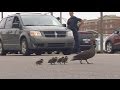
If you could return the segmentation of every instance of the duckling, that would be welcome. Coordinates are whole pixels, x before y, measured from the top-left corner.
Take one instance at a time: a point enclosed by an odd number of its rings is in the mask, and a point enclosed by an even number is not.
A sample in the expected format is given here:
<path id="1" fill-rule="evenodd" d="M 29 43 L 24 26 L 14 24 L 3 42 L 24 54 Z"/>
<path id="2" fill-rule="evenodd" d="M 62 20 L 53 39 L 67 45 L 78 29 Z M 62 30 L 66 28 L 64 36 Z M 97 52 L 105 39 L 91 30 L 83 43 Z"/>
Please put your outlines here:
<path id="1" fill-rule="evenodd" d="M 60 63 L 61 65 L 61 63 L 64 58 L 65 57 L 62 57 L 58 59 L 57 63 Z"/>
<path id="2" fill-rule="evenodd" d="M 68 59 L 68 57 L 66 56 L 62 59 L 62 63 L 65 63 L 63 64 L 67 63 Z"/>
<path id="3" fill-rule="evenodd" d="M 44 60 L 42 59 L 38 60 L 40 61 L 36 61 L 36 65 L 41 65 L 42 64 Z"/>

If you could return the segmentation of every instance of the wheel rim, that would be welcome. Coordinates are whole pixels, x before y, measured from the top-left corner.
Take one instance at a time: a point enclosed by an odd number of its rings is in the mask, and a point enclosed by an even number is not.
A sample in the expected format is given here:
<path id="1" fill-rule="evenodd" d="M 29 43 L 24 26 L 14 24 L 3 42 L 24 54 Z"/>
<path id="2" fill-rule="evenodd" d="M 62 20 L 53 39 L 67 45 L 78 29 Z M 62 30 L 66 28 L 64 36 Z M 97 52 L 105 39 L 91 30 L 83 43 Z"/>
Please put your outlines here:
<path id="1" fill-rule="evenodd" d="M 26 52 L 26 44 L 24 40 L 22 43 L 22 53 L 25 54 Z"/>
<path id="2" fill-rule="evenodd" d="M 2 49 L 3 51 L 1 41 L 0 43 L 0 54 L 2 54 Z"/>
<path id="3" fill-rule="evenodd" d="M 106 47 L 108 53 L 112 52 L 112 47 L 111 43 L 108 43 Z"/>

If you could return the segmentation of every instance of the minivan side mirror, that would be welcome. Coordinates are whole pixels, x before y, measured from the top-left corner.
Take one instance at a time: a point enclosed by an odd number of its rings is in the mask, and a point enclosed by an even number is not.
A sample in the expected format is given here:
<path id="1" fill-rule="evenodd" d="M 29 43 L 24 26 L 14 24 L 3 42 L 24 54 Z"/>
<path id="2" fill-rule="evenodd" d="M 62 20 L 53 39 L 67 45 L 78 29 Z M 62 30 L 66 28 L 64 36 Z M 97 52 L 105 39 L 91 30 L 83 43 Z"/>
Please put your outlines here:
<path id="1" fill-rule="evenodd" d="M 64 28 L 65 26 L 66 28 L 66 24 L 62 24 Z"/>
<path id="2" fill-rule="evenodd" d="M 20 28 L 20 27 L 19 23 L 13 23 L 13 28 Z"/>
<path id="3" fill-rule="evenodd" d="M 56 17 L 57 20 L 60 21 L 60 17 Z"/>

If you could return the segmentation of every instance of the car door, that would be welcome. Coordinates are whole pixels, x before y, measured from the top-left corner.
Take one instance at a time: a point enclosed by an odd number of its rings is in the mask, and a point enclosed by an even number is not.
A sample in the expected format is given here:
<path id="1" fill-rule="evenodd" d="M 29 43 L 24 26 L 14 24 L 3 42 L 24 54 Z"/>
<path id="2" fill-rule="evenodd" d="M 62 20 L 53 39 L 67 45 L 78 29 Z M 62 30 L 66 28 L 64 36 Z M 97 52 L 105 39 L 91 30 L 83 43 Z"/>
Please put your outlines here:
<path id="1" fill-rule="evenodd" d="M 16 16 L 15 15 L 12 25 L 12 29 L 10 33 L 9 34 L 10 38 L 11 36 L 11 45 L 12 43 L 11 47 L 16 50 L 19 50 L 20 48 L 20 40 L 19 39 L 21 31 L 19 28 L 20 27 L 14 27 L 13 24 L 16 23 L 20 24 L 20 21 L 18 17 Z"/>
<path id="2" fill-rule="evenodd" d="M 8 17 L 6 22 L 5 27 L 6 32 L 3 33 L 5 34 L 4 37 L 5 35 L 4 42 L 5 40 L 4 44 L 5 42 L 5 48 L 6 46 L 7 50 L 18 50 L 19 48 L 19 30 L 20 32 L 19 28 L 15 28 L 13 27 L 13 23 L 15 20 L 15 16 L 12 16 Z"/>
<path id="3" fill-rule="evenodd" d="M 9 34 L 9 32 L 10 34 L 12 30 L 12 26 L 13 18 L 15 17 L 11 16 L 9 18 L 8 16 L 5 24 L 5 28 L 3 32 L 2 31 L 3 37 L 3 42 L 5 49 L 10 50 L 11 48 L 11 38 Z"/>
<path id="4" fill-rule="evenodd" d="M 120 48 L 119 45 L 120 47 L 120 30 L 116 30 L 114 34 L 114 38 L 113 36 L 114 40 L 114 44 L 117 49 Z"/>
<path id="5" fill-rule="evenodd" d="M 4 49 L 5 49 L 4 45 L 7 39 L 4 37 L 6 37 L 6 33 L 7 33 L 5 29 L 5 26 L 6 18 L 3 18 L 0 23 L 0 37 L 2 41 Z"/>

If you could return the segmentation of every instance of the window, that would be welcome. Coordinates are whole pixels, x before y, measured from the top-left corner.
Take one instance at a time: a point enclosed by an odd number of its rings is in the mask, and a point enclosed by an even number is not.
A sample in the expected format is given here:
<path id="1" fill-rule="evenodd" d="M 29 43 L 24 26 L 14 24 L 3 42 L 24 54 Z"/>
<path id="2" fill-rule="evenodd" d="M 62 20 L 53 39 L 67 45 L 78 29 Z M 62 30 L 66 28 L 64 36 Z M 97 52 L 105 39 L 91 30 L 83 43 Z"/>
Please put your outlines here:
<path id="1" fill-rule="evenodd" d="M 20 22 L 18 17 L 16 16 L 15 16 L 13 21 L 14 25 L 15 23 L 20 25 Z M 12 28 L 17 28 L 13 26 L 13 25 L 12 23 Z"/>
<path id="2" fill-rule="evenodd" d="M 109 20 L 105 20 L 105 23 L 109 22 L 107 21 Z"/>
<path id="3" fill-rule="evenodd" d="M 14 17 L 13 23 L 19 23 L 20 22 L 18 17 Z"/>
<path id="4" fill-rule="evenodd" d="M 8 17 L 6 23 L 5 28 L 12 28 L 12 24 L 13 20 L 14 17 Z"/>
<path id="5" fill-rule="evenodd" d="M 112 20 L 109 21 L 112 22 Z"/>
<path id="6" fill-rule="evenodd" d="M 110 28 L 113 28 L 113 25 L 111 23 Z"/>
<path id="7" fill-rule="evenodd" d="M 1 29 L 4 28 L 5 24 L 6 18 L 2 19 L 2 21 L 0 23 L 0 27 Z"/>
<path id="8" fill-rule="evenodd" d="M 105 29 L 109 28 L 107 27 L 109 26 L 105 25 Z"/>
<path id="9" fill-rule="evenodd" d="M 94 30 L 97 30 L 97 28 L 96 26 Z"/>
<path id="10" fill-rule="evenodd" d="M 97 25 L 97 22 L 95 22 L 95 25 Z"/>

